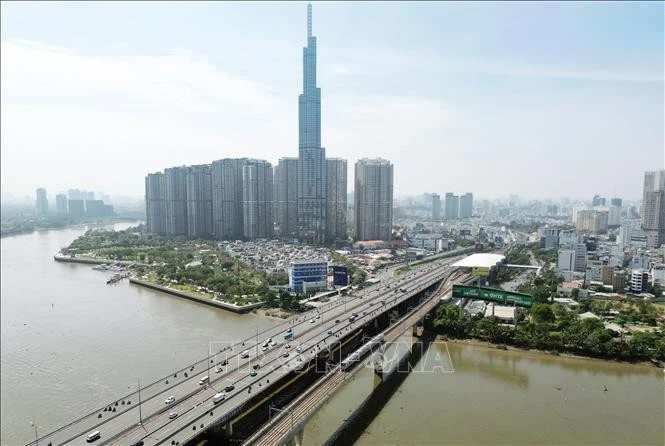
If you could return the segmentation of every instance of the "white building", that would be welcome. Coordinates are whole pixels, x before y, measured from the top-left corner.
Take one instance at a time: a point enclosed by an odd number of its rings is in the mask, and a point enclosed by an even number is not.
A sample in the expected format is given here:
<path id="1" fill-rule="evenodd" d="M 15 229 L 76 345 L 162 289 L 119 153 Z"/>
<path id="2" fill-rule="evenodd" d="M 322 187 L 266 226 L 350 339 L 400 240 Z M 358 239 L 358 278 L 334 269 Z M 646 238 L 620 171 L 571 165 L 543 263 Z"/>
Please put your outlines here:
<path id="1" fill-rule="evenodd" d="M 646 284 L 648 283 L 649 273 L 643 270 L 633 270 L 631 274 L 630 290 L 635 293 L 639 293 L 645 290 Z"/>

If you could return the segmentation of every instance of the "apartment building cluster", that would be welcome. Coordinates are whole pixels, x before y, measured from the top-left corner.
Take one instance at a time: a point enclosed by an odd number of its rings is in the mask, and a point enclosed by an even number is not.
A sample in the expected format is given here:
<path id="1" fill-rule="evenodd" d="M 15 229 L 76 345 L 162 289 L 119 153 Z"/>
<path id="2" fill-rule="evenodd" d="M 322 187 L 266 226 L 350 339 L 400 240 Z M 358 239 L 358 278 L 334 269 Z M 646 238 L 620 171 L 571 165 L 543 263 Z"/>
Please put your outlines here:
<path id="1" fill-rule="evenodd" d="M 316 82 L 316 37 L 312 35 L 312 5 L 308 5 L 307 45 L 303 50 L 303 91 L 299 96 L 299 146 L 298 157 L 284 157 L 273 167 L 269 161 L 245 158 L 226 158 L 204 165 L 173 167 L 146 176 L 145 191 L 147 226 L 149 233 L 223 239 L 253 239 L 277 237 L 298 240 L 312 244 L 322 244 L 347 239 L 347 161 L 339 158 L 326 158 L 325 148 L 321 146 L 321 91 Z M 388 160 L 362 158 L 355 165 L 355 204 L 354 208 L 355 236 L 357 240 L 390 240 L 392 232 L 393 186 L 393 166 Z"/>

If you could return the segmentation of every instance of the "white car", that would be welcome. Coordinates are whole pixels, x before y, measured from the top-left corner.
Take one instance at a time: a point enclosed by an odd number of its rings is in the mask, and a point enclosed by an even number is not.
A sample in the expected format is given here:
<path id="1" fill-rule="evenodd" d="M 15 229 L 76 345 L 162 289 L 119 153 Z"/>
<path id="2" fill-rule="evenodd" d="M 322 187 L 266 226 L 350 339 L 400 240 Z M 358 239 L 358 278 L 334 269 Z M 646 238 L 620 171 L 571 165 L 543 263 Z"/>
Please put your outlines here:
<path id="1" fill-rule="evenodd" d="M 165 400 L 165 404 L 168 405 L 169 405 L 175 402 L 175 396 L 171 396 Z"/>
<path id="2" fill-rule="evenodd" d="M 175 419 L 178 415 L 178 413 L 176 412 L 172 412 L 170 413 L 169 414 L 169 419 Z"/>
<path id="3" fill-rule="evenodd" d="M 314 324 L 315 323 L 315 319 L 311 319 L 310 322 L 310 323 Z"/>
<path id="4" fill-rule="evenodd" d="M 215 372 L 217 373 L 221 373 L 223 370 L 223 368 L 219 366 L 215 368 Z"/>

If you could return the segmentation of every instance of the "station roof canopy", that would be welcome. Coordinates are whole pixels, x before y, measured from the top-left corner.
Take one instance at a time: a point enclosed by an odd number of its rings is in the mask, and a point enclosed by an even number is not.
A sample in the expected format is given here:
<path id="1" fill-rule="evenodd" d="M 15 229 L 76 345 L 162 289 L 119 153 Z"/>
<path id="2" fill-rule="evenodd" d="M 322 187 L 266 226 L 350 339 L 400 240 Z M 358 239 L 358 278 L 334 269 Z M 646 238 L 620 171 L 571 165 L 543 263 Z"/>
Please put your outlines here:
<path id="1" fill-rule="evenodd" d="M 485 253 L 475 253 L 457 262 L 452 265 L 454 267 L 467 267 L 471 268 L 476 267 L 485 267 L 490 268 L 494 266 L 504 260 L 505 256 L 497 254 Z"/>

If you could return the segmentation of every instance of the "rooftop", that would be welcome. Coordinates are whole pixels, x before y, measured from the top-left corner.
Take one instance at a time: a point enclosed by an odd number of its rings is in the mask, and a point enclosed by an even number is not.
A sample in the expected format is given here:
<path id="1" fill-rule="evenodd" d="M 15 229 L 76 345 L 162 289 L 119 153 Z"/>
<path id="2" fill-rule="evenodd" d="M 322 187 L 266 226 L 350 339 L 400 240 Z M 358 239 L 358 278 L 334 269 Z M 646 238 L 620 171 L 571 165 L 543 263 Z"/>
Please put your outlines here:
<path id="1" fill-rule="evenodd" d="M 483 253 L 475 253 L 457 262 L 452 265 L 454 267 L 485 267 L 490 268 L 494 266 L 504 260 L 505 256 L 497 254 Z"/>

